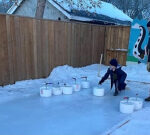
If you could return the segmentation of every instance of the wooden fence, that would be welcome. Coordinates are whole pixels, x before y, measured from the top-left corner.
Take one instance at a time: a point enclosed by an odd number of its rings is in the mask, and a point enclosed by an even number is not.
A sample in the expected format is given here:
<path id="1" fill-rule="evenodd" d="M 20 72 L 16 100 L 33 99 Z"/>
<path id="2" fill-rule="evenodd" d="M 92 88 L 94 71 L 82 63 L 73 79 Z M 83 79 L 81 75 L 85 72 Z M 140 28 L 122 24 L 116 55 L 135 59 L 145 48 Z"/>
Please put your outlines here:
<path id="1" fill-rule="evenodd" d="M 105 26 L 94 25 L 90 24 L 76 23 L 71 23 L 56 21 L 42 20 L 38 20 L 31 18 L 7 15 L 0 15 L 0 85 L 12 84 L 20 80 L 39 78 L 48 76 L 54 67 L 61 65 L 67 64 L 75 67 L 79 67 L 99 62 L 99 58 L 101 53 L 103 53 L 105 57 L 104 57 L 103 61 L 105 64 L 106 58 L 106 50 L 112 48 L 119 48 L 128 49 L 129 27 Z"/>
<path id="2" fill-rule="evenodd" d="M 116 58 L 121 65 L 126 65 L 127 52 L 128 48 L 129 39 L 130 31 L 130 27 L 116 26 L 118 27 L 114 26 L 108 26 L 110 27 L 106 27 L 106 31 L 105 44 L 104 55 L 105 53 L 104 62 L 107 66 L 108 65 L 111 58 Z"/>

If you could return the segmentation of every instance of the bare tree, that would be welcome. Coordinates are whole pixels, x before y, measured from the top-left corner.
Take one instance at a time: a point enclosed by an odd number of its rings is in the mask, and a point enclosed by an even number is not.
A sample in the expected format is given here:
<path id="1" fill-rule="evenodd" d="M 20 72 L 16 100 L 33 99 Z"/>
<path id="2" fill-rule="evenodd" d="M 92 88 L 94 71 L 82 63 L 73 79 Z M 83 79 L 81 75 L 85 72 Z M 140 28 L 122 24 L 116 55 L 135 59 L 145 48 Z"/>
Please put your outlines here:
<path id="1" fill-rule="evenodd" d="M 149 0 L 101 0 L 107 2 L 108 2 L 114 5 L 121 10 L 126 14 L 129 16 L 134 19 L 135 18 L 142 19 L 149 18 L 150 13 L 150 9 L 149 6 L 150 8 Z"/>
<path id="2" fill-rule="evenodd" d="M 78 9 L 86 11 L 85 10 L 89 9 L 87 8 L 97 7 L 95 6 L 100 7 L 101 1 L 102 0 L 88 0 L 88 3 L 87 0 L 65 0 L 57 1 L 59 0 L 54 0 L 55 2 L 60 4 L 61 6 L 61 3 L 65 3 L 65 2 L 69 4 L 68 7 L 69 5 L 71 9 L 74 5 L 75 6 L 79 8 Z"/>
<path id="3" fill-rule="evenodd" d="M 37 6 L 35 16 L 37 18 L 43 18 L 44 12 L 46 1 L 47 0 L 37 0 Z"/>
<path id="4" fill-rule="evenodd" d="M 70 7 L 71 7 L 76 4 L 76 6 L 80 9 L 85 11 L 89 8 L 96 7 L 96 6 L 100 6 L 100 4 L 101 0 L 96 1 L 92 0 L 89 0 L 91 7 L 89 5 L 86 1 L 87 0 L 77 0 L 77 3 L 74 2 L 74 0 L 62 0 L 64 1 L 60 1 L 60 3 L 63 2 L 61 3 L 65 2 L 69 3 Z M 43 18 L 44 11 L 46 2 L 46 0 L 37 0 L 37 5 L 35 17 L 38 18 Z M 53 1 L 57 2 L 59 1 L 55 0 Z"/>
<path id="5" fill-rule="evenodd" d="M 87 0 L 89 1 L 85 0 L 60 0 L 62 1 L 58 0 L 54 0 L 55 2 L 61 5 L 62 4 L 67 3 L 67 6 L 69 6 L 71 11 L 74 12 L 76 12 L 76 9 L 77 8 L 79 10 L 80 10 L 84 12 L 89 13 L 89 10 L 87 9 L 92 9 L 93 8 L 94 9 L 95 7 L 95 10 L 92 11 L 96 13 L 96 8 L 96 7 L 100 7 L 101 5 L 101 0 Z M 72 7 L 76 7 L 76 8 L 74 8 Z"/>
<path id="6" fill-rule="evenodd" d="M 132 18 L 136 18 L 141 19 L 143 18 L 143 11 L 147 9 L 148 9 L 148 4 L 150 3 L 146 2 L 143 2 L 143 0 L 134 0 L 133 2 L 132 0 L 132 4 L 131 7 L 127 10 L 126 10 L 128 15 Z"/>

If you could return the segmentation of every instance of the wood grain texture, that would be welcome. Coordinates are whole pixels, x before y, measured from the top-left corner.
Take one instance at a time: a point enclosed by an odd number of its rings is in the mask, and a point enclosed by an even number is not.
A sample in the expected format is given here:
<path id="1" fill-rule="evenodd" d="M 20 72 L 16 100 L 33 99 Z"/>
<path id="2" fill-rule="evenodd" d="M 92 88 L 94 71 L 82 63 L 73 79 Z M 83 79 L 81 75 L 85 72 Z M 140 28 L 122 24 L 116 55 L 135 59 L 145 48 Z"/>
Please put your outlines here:
<path id="1" fill-rule="evenodd" d="M 126 52 L 110 51 L 110 49 L 127 49 L 129 40 L 130 27 L 116 26 L 104 26 L 82 23 L 68 22 L 54 21 L 38 19 L 8 15 L 0 15 L 0 62 L 0 85 L 12 84 L 20 80 L 32 79 L 46 77 L 50 74 L 54 67 L 67 64 L 74 67 L 80 67 L 85 66 L 90 64 L 99 63 L 100 55 L 103 54 L 103 58 L 102 63 L 107 64 L 109 63 L 109 59 L 116 57 L 120 63 L 124 65 L 126 58 Z"/>

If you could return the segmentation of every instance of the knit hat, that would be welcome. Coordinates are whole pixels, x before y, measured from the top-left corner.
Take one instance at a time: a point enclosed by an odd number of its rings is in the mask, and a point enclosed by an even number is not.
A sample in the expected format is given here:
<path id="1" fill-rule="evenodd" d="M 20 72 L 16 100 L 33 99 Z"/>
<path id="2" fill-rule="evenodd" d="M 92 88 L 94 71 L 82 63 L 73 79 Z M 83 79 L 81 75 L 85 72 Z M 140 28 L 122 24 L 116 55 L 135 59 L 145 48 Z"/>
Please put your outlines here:
<path id="1" fill-rule="evenodd" d="M 110 63 L 110 65 L 117 67 L 118 65 L 118 63 L 116 59 L 111 59 L 109 63 Z"/>

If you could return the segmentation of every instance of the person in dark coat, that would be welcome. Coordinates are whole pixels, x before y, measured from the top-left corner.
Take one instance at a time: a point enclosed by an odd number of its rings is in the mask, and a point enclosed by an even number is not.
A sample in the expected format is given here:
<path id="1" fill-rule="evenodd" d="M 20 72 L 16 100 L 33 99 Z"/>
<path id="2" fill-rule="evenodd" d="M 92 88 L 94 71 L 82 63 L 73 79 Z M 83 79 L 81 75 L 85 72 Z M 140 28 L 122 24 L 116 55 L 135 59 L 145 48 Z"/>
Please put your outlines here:
<path id="1" fill-rule="evenodd" d="M 149 38 L 147 48 L 148 61 L 147 62 L 147 71 L 150 72 L 150 30 L 149 32 Z M 149 101 L 150 103 L 150 97 L 149 95 L 146 99 L 145 97 L 145 101 Z M 148 22 L 147 27 L 150 26 L 150 20 L 149 23 Z M 148 26 L 148 24 L 149 24 L 149 25 Z"/>
<path id="2" fill-rule="evenodd" d="M 117 96 L 118 95 L 118 91 L 124 90 L 126 86 L 125 80 L 127 76 L 127 74 L 122 70 L 120 65 L 118 63 L 116 59 L 111 59 L 110 61 L 110 65 L 112 66 L 110 66 L 105 74 L 99 82 L 100 86 L 107 78 L 108 80 L 109 74 L 111 78 L 111 90 L 113 86 L 113 84 L 115 84 L 115 91 L 114 96 Z"/>

